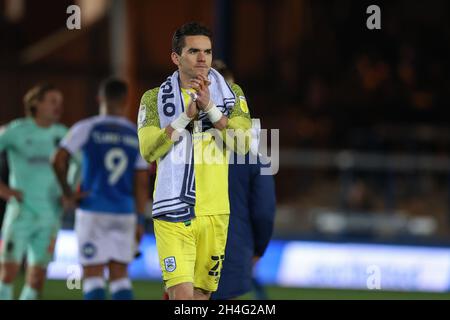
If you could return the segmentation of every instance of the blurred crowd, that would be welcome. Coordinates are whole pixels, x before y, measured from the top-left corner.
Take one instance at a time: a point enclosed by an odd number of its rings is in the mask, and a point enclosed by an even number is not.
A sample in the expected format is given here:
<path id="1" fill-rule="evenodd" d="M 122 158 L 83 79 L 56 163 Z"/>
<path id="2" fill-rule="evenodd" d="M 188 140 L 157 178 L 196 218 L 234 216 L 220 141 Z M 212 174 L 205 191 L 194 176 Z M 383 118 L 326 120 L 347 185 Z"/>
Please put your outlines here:
<path id="1" fill-rule="evenodd" d="M 311 31 L 298 44 L 297 48 L 281 63 L 280 74 L 289 98 L 285 100 L 289 117 L 284 114 L 282 121 L 290 118 L 292 131 L 286 134 L 283 140 L 286 144 L 303 148 L 354 148 L 362 150 L 387 151 L 423 151 L 436 152 L 449 149 L 450 141 L 448 128 L 449 121 L 445 114 L 450 92 L 450 67 L 448 57 L 450 53 L 450 24 L 438 17 L 428 22 L 425 15 L 409 20 L 401 8 L 387 3 L 382 5 L 382 30 L 365 31 L 365 20 L 359 15 L 348 12 L 345 19 L 340 19 L 336 9 L 327 15 L 322 14 L 316 22 L 312 22 Z M 442 7 L 427 7 L 431 15 Z M 327 19 L 331 23 L 323 24 L 319 19 Z M 440 4 L 448 9 L 448 4 Z"/>
<path id="2" fill-rule="evenodd" d="M 285 85 L 283 91 L 285 110 L 281 115 L 271 113 L 277 120 L 272 119 L 271 126 L 282 128 L 280 142 L 282 147 L 293 148 L 300 152 L 306 150 L 329 150 L 336 151 L 349 150 L 379 155 L 400 154 L 414 158 L 425 154 L 434 157 L 448 157 L 450 150 L 450 119 L 446 114 L 450 98 L 450 26 L 443 13 L 449 9 L 449 4 L 442 1 L 432 1 L 421 6 L 405 3 L 382 3 L 382 29 L 371 31 L 365 29 L 365 18 L 346 8 L 344 0 L 342 8 L 332 6 L 316 15 L 313 3 L 311 29 L 281 64 L 280 77 Z M 307 213 L 315 208 L 322 207 L 349 212 L 384 212 L 433 217 L 438 225 L 437 232 L 448 237 L 450 221 L 450 171 L 425 171 L 421 169 L 401 170 L 366 170 L 355 168 L 343 171 L 332 168 L 325 170 L 304 168 L 291 171 L 277 181 L 296 176 L 280 196 L 293 205 L 298 216 L 308 217 Z"/>

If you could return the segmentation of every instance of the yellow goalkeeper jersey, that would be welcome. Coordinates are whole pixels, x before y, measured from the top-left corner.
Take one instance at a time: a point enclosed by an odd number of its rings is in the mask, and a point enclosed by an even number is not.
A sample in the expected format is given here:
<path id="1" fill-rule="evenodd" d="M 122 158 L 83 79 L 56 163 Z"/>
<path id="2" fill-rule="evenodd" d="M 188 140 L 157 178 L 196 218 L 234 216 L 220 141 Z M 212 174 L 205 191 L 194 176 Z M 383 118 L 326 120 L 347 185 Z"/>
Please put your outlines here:
<path id="1" fill-rule="evenodd" d="M 195 191 L 195 205 L 194 210 L 196 216 L 207 215 L 229 214 L 228 179 L 228 170 L 229 148 L 220 148 L 210 131 L 198 131 L 194 129 L 192 134 L 194 153 Z M 165 128 L 161 128 L 159 118 L 157 105 L 158 87 L 145 92 L 141 100 L 140 108 L 144 108 L 145 118 L 138 120 L 138 132 L 141 154 L 149 162 L 157 161 L 170 150 L 173 144 L 165 132 Z M 227 129 L 236 129 L 247 130 L 251 128 L 251 118 L 244 94 L 239 86 L 235 84 L 231 87 L 236 96 L 236 102 L 230 113 Z M 186 107 L 189 103 L 191 98 L 186 89 L 182 89 L 183 102 Z M 246 153 L 249 145 L 247 141 L 241 150 Z M 221 135 L 226 139 L 224 130 Z M 239 149 L 239 144 L 234 146 Z"/>

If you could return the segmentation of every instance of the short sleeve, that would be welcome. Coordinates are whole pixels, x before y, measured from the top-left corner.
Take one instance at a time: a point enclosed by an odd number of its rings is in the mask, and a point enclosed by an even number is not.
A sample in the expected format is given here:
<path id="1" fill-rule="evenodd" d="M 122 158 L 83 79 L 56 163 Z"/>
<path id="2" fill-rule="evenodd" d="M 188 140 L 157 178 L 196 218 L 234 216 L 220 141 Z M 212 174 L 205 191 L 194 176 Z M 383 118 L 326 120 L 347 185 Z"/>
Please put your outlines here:
<path id="1" fill-rule="evenodd" d="M 11 143 L 11 128 L 8 126 L 3 126 L 1 127 L 0 128 L 0 152 L 7 150 Z"/>
<path id="2" fill-rule="evenodd" d="M 84 121 L 75 124 L 69 131 L 60 144 L 60 147 L 66 149 L 69 153 L 73 155 L 83 148 L 87 142 L 91 129 L 90 123 Z"/>
<path id="3" fill-rule="evenodd" d="M 136 159 L 135 168 L 137 170 L 145 170 L 149 169 L 149 165 L 146 160 L 142 157 L 140 153 L 139 152 Z"/>

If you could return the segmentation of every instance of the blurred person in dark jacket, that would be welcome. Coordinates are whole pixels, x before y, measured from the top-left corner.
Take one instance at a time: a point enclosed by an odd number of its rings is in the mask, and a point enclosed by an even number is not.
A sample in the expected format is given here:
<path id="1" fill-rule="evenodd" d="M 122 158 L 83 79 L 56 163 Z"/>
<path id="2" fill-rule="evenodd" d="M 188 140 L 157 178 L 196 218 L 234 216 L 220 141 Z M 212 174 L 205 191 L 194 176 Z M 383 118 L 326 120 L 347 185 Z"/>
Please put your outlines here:
<path id="1" fill-rule="evenodd" d="M 233 299 L 245 294 L 255 289 L 256 297 L 260 299 L 266 299 L 267 297 L 262 287 L 253 275 L 253 269 L 258 260 L 262 257 L 269 243 L 273 230 L 276 200 L 274 179 L 272 175 L 261 175 L 261 169 L 266 166 L 258 153 L 259 133 L 260 129 L 259 120 L 253 120 L 252 135 L 252 144 L 250 152 L 245 157 L 245 162 L 238 157 L 244 157 L 236 154 L 234 160 L 229 167 L 229 182 L 230 220 L 224 262 L 218 289 L 211 297 L 216 300 Z M 230 84 L 234 81 L 232 74 L 221 61 L 215 61 L 212 66 L 223 75 Z M 257 163 L 251 164 L 249 159 L 253 156 L 257 158 Z"/>

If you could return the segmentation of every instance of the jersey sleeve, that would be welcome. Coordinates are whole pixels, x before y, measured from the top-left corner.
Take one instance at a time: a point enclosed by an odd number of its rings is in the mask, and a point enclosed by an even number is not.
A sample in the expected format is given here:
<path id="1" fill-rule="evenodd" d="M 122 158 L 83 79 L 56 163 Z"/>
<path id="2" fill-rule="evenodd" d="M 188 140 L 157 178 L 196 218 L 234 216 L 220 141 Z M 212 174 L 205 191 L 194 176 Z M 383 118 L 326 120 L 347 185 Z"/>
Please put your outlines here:
<path id="1" fill-rule="evenodd" d="M 224 139 L 227 145 L 230 146 L 233 150 L 239 154 L 245 155 L 249 151 L 251 139 L 251 132 L 250 130 L 252 125 L 251 120 L 250 113 L 246 99 L 244 95 L 243 91 L 239 85 L 233 83 L 232 89 L 236 96 L 236 100 L 235 104 L 232 109 L 228 120 L 227 129 L 224 134 Z M 228 135 L 230 128 L 234 135 Z"/>
<path id="2" fill-rule="evenodd" d="M 138 154 L 136 158 L 135 167 L 136 170 L 145 170 L 149 169 L 149 165 L 145 159 L 139 154 Z"/>
<path id="3" fill-rule="evenodd" d="M 91 128 L 87 122 L 79 122 L 74 125 L 68 132 L 60 143 L 60 147 L 66 149 L 69 153 L 73 155 L 80 151 L 86 143 L 89 137 L 90 131 Z"/>
<path id="4" fill-rule="evenodd" d="M 230 120 L 228 126 L 233 128 L 248 129 L 251 127 L 251 120 L 250 113 L 246 99 L 242 89 L 239 85 L 233 83 L 232 89 L 236 96 L 236 100 L 235 104 L 232 109 L 229 119 Z M 231 125 L 230 123 L 231 120 Z"/>
<path id="5" fill-rule="evenodd" d="M 1 127 L 0 128 L 0 152 L 1 152 L 7 149 L 11 144 L 11 142 L 12 130 L 10 126 L 3 126 Z"/>
<path id="6" fill-rule="evenodd" d="M 155 88 L 146 92 L 145 92 L 141 99 L 138 117 L 138 133 L 140 153 L 145 160 L 150 163 L 158 159 L 163 156 L 169 151 L 173 144 L 173 141 L 166 135 L 165 128 L 161 128 L 159 118 L 157 106 L 157 97 L 159 88 Z"/>
<path id="7" fill-rule="evenodd" d="M 9 138 L 8 129 L 6 126 L 2 126 L 1 128 L 0 126 L 0 152 L 1 152 L 7 149 L 9 144 Z"/>

